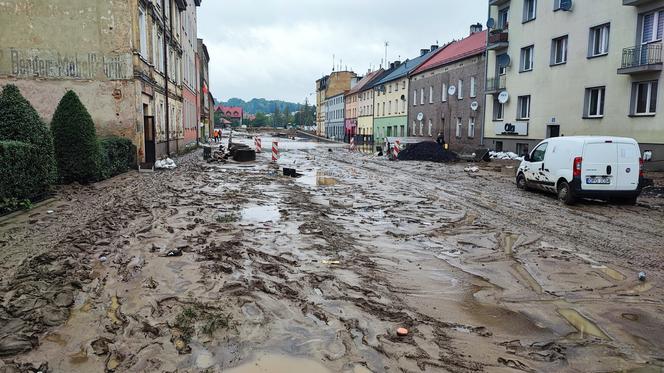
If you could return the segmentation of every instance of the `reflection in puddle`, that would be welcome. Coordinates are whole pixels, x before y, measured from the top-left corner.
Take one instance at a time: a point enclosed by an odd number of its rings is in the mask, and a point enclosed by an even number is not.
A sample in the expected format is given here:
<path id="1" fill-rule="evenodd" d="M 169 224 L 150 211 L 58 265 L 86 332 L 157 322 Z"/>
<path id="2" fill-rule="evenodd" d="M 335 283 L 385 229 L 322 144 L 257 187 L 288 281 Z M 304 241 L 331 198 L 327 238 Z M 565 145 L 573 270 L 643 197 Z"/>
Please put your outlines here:
<path id="1" fill-rule="evenodd" d="M 575 310 L 573 309 L 559 309 L 558 312 L 562 316 L 573 326 L 581 333 L 581 338 L 585 338 L 585 335 L 590 335 L 598 338 L 605 339 L 610 339 L 598 326 Z"/>
<path id="2" fill-rule="evenodd" d="M 242 221 L 247 222 L 259 222 L 257 223 L 265 222 L 278 221 L 280 218 L 280 213 L 277 206 L 254 206 L 246 208 L 241 211 Z"/>
<path id="3" fill-rule="evenodd" d="M 332 186 L 337 184 L 337 180 L 335 178 L 327 176 L 323 172 L 319 170 L 305 172 L 304 175 L 296 180 L 299 182 L 307 185 L 318 186 Z"/>
<path id="4" fill-rule="evenodd" d="M 227 373 L 262 373 L 266 372 L 275 373 L 288 373 L 297 372 L 320 373 L 329 373 L 330 371 L 320 364 L 314 361 L 307 360 L 278 355 L 267 355 L 259 357 L 257 360 L 245 364 L 233 369 L 226 370 Z"/>

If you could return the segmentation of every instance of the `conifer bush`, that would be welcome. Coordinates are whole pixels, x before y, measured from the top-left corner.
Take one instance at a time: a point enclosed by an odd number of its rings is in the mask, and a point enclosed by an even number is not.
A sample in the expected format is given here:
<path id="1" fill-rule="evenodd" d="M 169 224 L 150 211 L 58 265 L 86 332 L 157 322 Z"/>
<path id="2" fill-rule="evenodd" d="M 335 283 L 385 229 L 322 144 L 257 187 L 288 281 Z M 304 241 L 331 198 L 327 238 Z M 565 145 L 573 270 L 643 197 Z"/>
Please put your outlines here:
<path id="1" fill-rule="evenodd" d="M 136 167 L 136 148 L 133 143 L 129 139 L 118 137 L 111 137 L 100 140 L 101 154 L 101 179 L 106 179 L 126 172 L 131 168 Z"/>
<path id="2" fill-rule="evenodd" d="M 85 183 L 93 182 L 99 179 L 101 158 L 99 142 L 97 141 L 94 123 L 89 113 L 75 92 L 69 90 L 61 100 L 54 114 L 51 125 L 55 151 L 55 156 L 57 163 L 60 180 L 65 184 L 74 182 Z"/>

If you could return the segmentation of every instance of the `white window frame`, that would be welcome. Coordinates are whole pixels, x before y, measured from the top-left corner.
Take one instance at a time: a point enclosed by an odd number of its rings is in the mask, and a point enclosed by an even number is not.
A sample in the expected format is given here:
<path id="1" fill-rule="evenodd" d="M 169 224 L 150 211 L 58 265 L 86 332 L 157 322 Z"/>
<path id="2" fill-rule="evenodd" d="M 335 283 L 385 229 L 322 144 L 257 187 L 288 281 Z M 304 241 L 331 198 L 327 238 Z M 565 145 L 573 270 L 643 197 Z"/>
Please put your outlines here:
<path id="1" fill-rule="evenodd" d="M 424 105 L 425 101 L 425 92 L 424 88 L 421 88 L 420 93 L 421 94 L 420 99 L 420 105 Z"/>
<path id="2" fill-rule="evenodd" d="M 500 121 L 504 120 L 504 113 L 505 105 L 500 103 L 496 98 L 494 101 L 494 111 L 493 120 L 496 121 Z"/>
<path id="3" fill-rule="evenodd" d="M 476 78 L 473 76 L 471 76 L 470 81 L 470 92 L 469 97 L 474 98 L 476 97 Z"/>
<path id="4" fill-rule="evenodd" d="M 632 95 L 633 104 L 632 115 L 637 116 L 651 116 L 656 114 L 657 107 L 657 102 L 656 102 L 659 97 L 659 85 L 657 80 L 652 80 L 650 81 L 646 81 L 634 82 L 632 90 L 633 90 Z M 642 112 L 638 112 L 639 90 L 639 85 L 647 85 L 648 87 L 646 93 L 646 110 Z M 654 102 L 655 110 L 651 112 L 651 107 Z M 655 87 L 654 92 L 654 98 L 653 95 L 653 86 Z"/>
<path id="5" fill-rule="evenodd" d="M 413 106 L 417 106 L 417 90 L 416 88 L 413 92 Z"/>
<path id="6" fill-rule="evenodd" d="M 464 98 L 463 93 L 463 80 L 459 79 L 458 81 L 458 85 L 457 90 L 458 88 L 457 95 L 458 100 L 462 100 Z"/>
<path id="7" fill-rule="evenodd" d="M 434 102 L 434 90 L 433 86 L 430 86 L 429 93 L 429 104 L 433 104 Z"/>
<path id="8" fill-rule="evenodd" d="M 139 11 L 138 15 L 139 19 L 139 44 L 140 42 L 139 50 L 140 54 L 143 58 L 147 60 L 149 58 L 148 54 L 147 39 L 147 27 L 146 14 L 145 10 L 141 7 L 139 7 Z"/>
<path id="9" fill-rule="evenodd" d="M 641 44 L 643 45 L 659 41 L 661 41 L 664 34 L 664 30 L 660 30 L 660 18 L 664 16 L 664 10 L 659 10 L 644 14 L 642 18 L 641 31 Z M 649 16 L 653 16 L 653 29 L 651 38 L 648 40 L 644 40 L 645 32 L 645 26 L 646 24 L 645 19 Z M 661 33 L 662 35 L 657 35 Z"/>
<path id="10" fill-rule="evenodd" d="M 600 25 L 590 28 L 589 40 L 589 44 L 588 57 L 594 57 L 603 56 L 607 55 L 609 51 L 610 37 L 610 23 L 605 23 L 607 24 Z M 597 44 L 599 50 L 597 52 L 595 48 Z"/>
<path id="11" fill-rule="evenodd" d="M 520 72 L 525 72 L 532 71 L 534 68 L 534 45 L 532 45 L 521 48 Z M 529 57 L 529 66 L 526 66 L 526 55 L 530 56 Z"/>
<path id="12" fill-rule="evenodd" d="M 523 23 L 525 23 L 533 20 L 536 19 L 537 11 L 537 0 L 524 0 L 523 17 Z M 532 9 L 529 9 L 528 6 L 531 2 L 532 4 Z"/>
<path id="13" fill-rule="evenodd" d="M 517 120 L 530 120 L 531 114 L 531 96 L 529 95 L 525 95 L 523 96 L 519 96 L 517 102 Z M 527 103 L 527 111 L 525 116 L 521 114 L 524 112 L 523 108 L 524 102 Z"/>
<path id="14" fill-rule="evenodd" d="M 446 83 L 443 83 L 442 86 L 442 102 L 446 102 L 448 97 L 448 88 Z"/>
<path id="15" fill-rule="evenodd" d="M 469 117 L 468 128 L 468 138 L 474 138 L 475 136 L 475 118 L 471 117 L 470 119 Z"/>
<path id="16" fill-rule="evenodd" d="M 563 65 L 567 63 L 568 53 L 568 35 L 567 35 L 552 39 L 551 48 L 551 66 Z M 561 51 L 560 51 L 562 55 L 559 55 L 558 47 L 560 43 L 561 47 Z"/>
<path id="17" fill-rule="evenodd" d="M 457 120 L 455 134 L 457 138 L 461 138 L 462 134 L 462 119 L 461 117 L 457 117 Z"/>
<path id="18" fill-rule="evenodd" d="M 606 95 L 605 86 L 601 86 L 599 87 L 592 87 L 586 89 L 586 97 L 585 118 L 602 118 L 604 115 L 605 99 Z M 596 91 L 597 97 L 596 107 L 593 108 L 593 96 Z"/>

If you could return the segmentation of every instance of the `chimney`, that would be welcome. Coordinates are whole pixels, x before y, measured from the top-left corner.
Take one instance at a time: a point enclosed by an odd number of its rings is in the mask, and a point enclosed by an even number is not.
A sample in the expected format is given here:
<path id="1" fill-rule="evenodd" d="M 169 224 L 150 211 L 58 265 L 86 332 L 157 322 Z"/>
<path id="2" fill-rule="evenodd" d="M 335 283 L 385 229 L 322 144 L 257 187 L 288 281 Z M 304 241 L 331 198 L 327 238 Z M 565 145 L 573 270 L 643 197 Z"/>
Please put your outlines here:
<path id="1" fill-rule="evenodd" d="M 483 26 L 481 23 L 477 23 L 475 24 L 470 26 L 470 35 L 472 35 L 476 33 L 481 32 L 483 28 Z"/>
<path id="2" fill-rule="evenodd" d="M 394 62 L 395 67 L 397 67 L 401 65 L 401 61 L 398 60 Z"/>
<path id="3" fill-rule="evenodd" d="M 421 52 L 421 56 L 423 56 L 427 54 L 428 52 L 429 54 L 429 49 L 421 49 L 420 54 Z"/>
<path id="4" fill-rule="evenodd" d="M 390 70 L 393 69 L 394 69 L 395 65 L 395 63 L 393 62 L 391 63 L 390 64 Z"/>
<path id="5" fill-rule="evenodd" d="M 440 46 L 433 44 L 435 45 L 431 45 L 431 49 L 429 50 L 433 51 L 437 50 L 439 47 Z"/>

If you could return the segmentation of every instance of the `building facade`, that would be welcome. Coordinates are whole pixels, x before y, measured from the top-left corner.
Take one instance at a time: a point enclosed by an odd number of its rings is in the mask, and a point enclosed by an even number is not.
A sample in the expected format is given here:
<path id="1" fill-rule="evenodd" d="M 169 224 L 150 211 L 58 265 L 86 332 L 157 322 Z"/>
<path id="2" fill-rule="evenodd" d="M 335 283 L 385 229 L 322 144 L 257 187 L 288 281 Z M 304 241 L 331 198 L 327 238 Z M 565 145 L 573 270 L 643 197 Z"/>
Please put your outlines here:
<path id="1" fill-rule="evenodd" d="M 432 53 L 429 49 L 423 49 L 420 56 L 412 60 L 407 60 L 402 63 L 398 61 L 391 64 L 390 68 L 392 72 L 374 84 L 374 113 L 373 130 L 374 142 L 376 146 L 381 146 L 387 137 L 404 137 L 408 136 L 408 128 L 409 74 L 422 64 L 430 57 L 437 52 L 437 46 Z"/>
<path id="2" fill-rule="evenodd" d="M 358 144 L 367 145 L 373 145 L 373 134 L 374 96 L 373 83 L 381 79 L 385 76 L 386 71 L 381 68 L 375 72 L 374 78 L 358 91 L 358 126 L 357 133 L 358 137 L 356 141 Z"/>
<path id="3" fill-rule="evenodd" d="M 489 0 L 490 14 L 496 23 L 488 38 L 487 91 L 484 129 L 488 147 L 523 154 L 541 140 L 549 137 L 579 135 L 605 135 L 634 137 L 652 159 L 646 166 L 662 168 L 664 156 L 664 120 L 657 111 L 664 109 L 664 96 L 661 92 L 662 82 L 662 36 L 664 29 L 664 1 L 632 0 L 615 1 L 593 0 L 576 1 L 570 9 L 562 9 L 560 1 L 547 2 L 531 0 Z"/>
<path id="4" fill-rule="evenodd" d="M 345 140 L 350 142 L 350 138 L 356 137 L 356 144 L 359 144 L 360 137 L 359 134 L 359 119 L 362 109 L 368 109 L 360 104 L 361 98 L 361 94 L 364 90 L 378 75 L 382 70 L 370 71 L 362 78 L 360 80 L 345 96 Z M 363 103 L 365 107 L 368 100 L 366 98 Z"/>
<path id="5" fill-rule="evenodd" d="M 326 111 L 325 118 L 325 137 L 335 140 L 340 141 L 344 140 L 344 127 L 345 119 L 344 115 L 345 107 L 344 93 L 343 93 L 329 97 L 325 102 L 325 107 Z"/>
<path id="6" fill-rule="evenodd" d="M 191 5 L 187 7 L 181 14 L 182 40 L 182 73 L 183 111 L 182 116 L 183 120 L 184 142 L 185 148 L 197 146 L 199 138 L 200 94 L 198 65 L 196 61 L 198 49 L 197 26 L 197 7 L 201 5 L 201 0 L 194 0 Z"/>
<path id="7" fill-rule="evenodd" d="M 197 39 L 197 45 L 198 53 L 197 53 L 199 68 L 199 90 L 201 94 L 199 96 L 200 101 L 199 122 L 201 139 L 205 139 L 212 136 L 214 129 L 214 113 L 213 106 L 214 100 L 210 91 L 209 78 L 209 67 L 210 57 L 206 46 L 202 39 Z"/>
<path id="8" fill-rule="evenodd" d="M 152 163 L 158 158 L 184 149 L 182 73 L 183 58 L 181 14 L 196 4 L 186 0 L 151 0 L 127 1 L 77 0 L 59 3 L 56 8 L 47 2 L 31 0 L 9 0 L 0 4 L 0 23 L 3 31 L 0 35 L 0 85 L 11 83 L 17 85 L 26 98 L 32 103 L 45 121 L 49 123 L 60 99 L 68 89 L 75 91 L 88 109 L 95 123 L 98 135 L 102 137 L 116 135 L 131 139 L 137 147 L 139 163 Z"/>
<path id="9" fill-rule="evenodd" d="M 317 135 L 322 136 L 326 136 L 325 129 L 327 121 L 325 116 L 327 111 L 320 109 L 329 98 L 343 93 L 351 89 L 351 88 L 357 81 L 357 75 L 351 71 L 336 71 L 316 81 L 316 107 L 318 108 L 316 118 Z"/>
<path id="10" fill-rule="evenodd" d="M 411 103 L 408 118 L 410 136 L 420 137 L 435 140 L 441 133 L 450 148 L 455 151 L 474 151 L 481 143 L 481 132 L 484 119 L 483 111 L 484 107 L 485 51 L 487 32 L 482 32 L 482 25 L 474 25 L 471 29 L 471 35 L 461 40 L 453 42 L 445 46 L 434 56 L 411 73 L 410 86 Z"/>
<path id="11" fill-rule="evenodd" d="M 215 117 L 220 119 L 223 118 L 231 122 L 235 126 L 240 126 L 243 122 L 244 113 L 242 107 L 232 107 L 217 105 L 214 111 L 215 113 Z"/>

